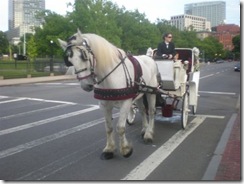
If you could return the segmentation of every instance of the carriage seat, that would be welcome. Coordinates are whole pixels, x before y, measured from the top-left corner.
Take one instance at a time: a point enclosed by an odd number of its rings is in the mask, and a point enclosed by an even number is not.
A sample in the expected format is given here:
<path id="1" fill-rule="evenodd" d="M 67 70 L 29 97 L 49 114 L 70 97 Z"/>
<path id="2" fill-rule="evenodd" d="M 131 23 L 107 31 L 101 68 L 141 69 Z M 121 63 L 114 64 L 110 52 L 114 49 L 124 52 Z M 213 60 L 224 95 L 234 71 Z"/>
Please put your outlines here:
<path id="1" fill-rule="evenodd" d="M 171 60 L 157 61 L 158 60 L 154 61 L 157 63 L 158 69 L 159 72 L 161 76 L 162 88 L 165 90 L 177 90 L 180 86 L 181 83 L 184 82 L 185 78 L 186 78 L 186 74 L 182 66 L 182 64 L 180 60 L 175 61 Z"/>

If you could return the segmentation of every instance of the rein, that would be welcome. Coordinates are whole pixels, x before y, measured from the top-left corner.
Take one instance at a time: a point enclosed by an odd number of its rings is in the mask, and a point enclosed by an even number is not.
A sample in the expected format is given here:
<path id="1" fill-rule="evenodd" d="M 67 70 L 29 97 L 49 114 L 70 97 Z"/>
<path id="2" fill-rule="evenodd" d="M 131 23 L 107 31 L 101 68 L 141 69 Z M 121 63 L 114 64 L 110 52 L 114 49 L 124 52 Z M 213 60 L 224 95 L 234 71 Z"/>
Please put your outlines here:
<path id="1" fill-rule="evenodd" d="M 125 60 L 127 56 L 126 55 L 123 59 L 122 56 L 122 55 L 120 51 L 119 52 L 121 56 L 121 60 L 118 65 L 105 76 L 99 81 L 96 80 L 96 75 L 94 71 L 95 64 L 96 58 L 95 60 L 95 56 L 90 47 L 86 42 L 85 40 L 82 44 L 82 45 L 86 47 L 88 53 L 90 53 L 93 57 L 92 62 L 91 60 L 86 54 L 85 57 L 87 58 L 81 58 L 90 62 L 90 74 L 86 76 L 82 77 L 79 77 L 78 74 L 84 72 L 88 70 L 88 68 L 81 69 L 77 71 L 75 71 L 76 76 L 77 74 L 77 78 L 80 82 L 80 80 L 86 79 L 92 76 L 93 78 L 94 84 L 100 84 L 116 70 L 121 64 L 125 65 L 124 63 Z M 69 44 L 71 45 L 68 45 L 65 52 L 67 52 L 67 50 L 73 46 L 77 46 L 73 44 Z M 81 49 L 80 48 L 83 57 L 85 52 Z M 124 67 L 125 68 L 127 66 L 124 66 Z"/>
<path id="2" fill-rule="evenodd" d="M 94 85 L 96 84 L 98 85 L 100 84 L 106 79 L 122 64 L 126 80 L 127 87 L 126 88 L 116 89 L 108 89 L 94 88 L 94 98 L 102 100 L 122 100 L 131 98 L 135 98 L 138 94 L 139 90 L 139 86 L 138 83 L 140 83 L 142 74 L 142 70 L 140 65 L 138 61 L 130 54 L 123 57 L 121 52 L 118 50 L 120 54 L 120 62 L 107 74 L 99 81 L 96 80 L 96 75 L 94 69 L 96 63 L 96 59 L 94 54 L 89 46 L 85 40 L 80 46 L 84 46 L 84 50 L 78 46 L 73 44 L 69 44 L 66 49 L 65 53 L 67 53 L 71 47 L 75 46 L 80 49 L 81 55 L 81 59 L 84 61 L 89 61 L 90 65 L 90 73 L 89 75 L 83 77 L 79 77 L 78 74 L 86 71 L 89 70 L 88 68 L 85 68 L 75 71 L 76 76 L 77 74 L 77 79 L 80 81 L 87 78 L 92 77 Z M 128 69 L 125 63 L 125 62 L 126 57 L 130 60 L 133 65 L 134 69 L 134 85 Z M 69 61 L 65 61 L 66 65 Z M 88 54 L 92 55 L 92 57 L 88 57 L 90 56 Z"/>
<path id="3" fill-rule="evenodd" d="M 123 65 L 126 58 L 126 55 L 125 57 L 121 59 L 120 63 L 110 72 L 103 78 L 99 81 L 94 84 L 99 84 L 97 85 L 101 84 L 109 75 L 111 75 L 122 63 Z"/>

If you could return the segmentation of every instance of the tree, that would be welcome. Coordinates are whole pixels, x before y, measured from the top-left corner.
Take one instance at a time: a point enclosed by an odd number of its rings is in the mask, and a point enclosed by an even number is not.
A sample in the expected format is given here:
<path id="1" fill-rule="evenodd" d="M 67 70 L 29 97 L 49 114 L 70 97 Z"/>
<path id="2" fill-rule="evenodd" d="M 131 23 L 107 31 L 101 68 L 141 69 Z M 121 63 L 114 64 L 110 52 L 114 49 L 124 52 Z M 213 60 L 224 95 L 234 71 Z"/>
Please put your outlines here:
<path id="1" fill-rule="evenodd" d="M 38 56 L 37 47 L 37 42 L 36 44 L 35 39 L 33 35 L 28 42 L 27 45 L 27 54 L 28 56 L 31 60 Z"/>
<path id="2" fill-rule="evenodd" d="M 215 38 L 207 38 L 202 41 L 198 39 L 194 30 L 190 31 L 179 31 L 176 27 L 172 26 L 169 21 L 162 19 L 157 19 L 156 23 L 152 23 L 147 19 L 145 14 L 141 13 L 137 10 L 131 11 L 126 10 L 125 7 L 119 8 L 118 5 L 106 0 L 78 0 L 73 5 L 73 12 L 69 13 L 65 16 L 59 15 L 50 11 L 46 11 L 39 14 L 39 18 L 44 22 L 42 27 L 36 27 L 35 32 L 34 39 L 37 44 L 37 51 L 39 56 L 46 56 L 51 54 L 50 43 L 51 39 L 54 42 L 53 47 L 53 55 L 63 56 L 63 52 L 58 43 L 56 38 L 67 39 L 75 33 L 76 33 L 78 28 L 84 33 L 94 33 L 103 37 L 118 47 L 126 51 L 131 51 L 133 55 L 145 54 L 148 47 L 157 48 L 158 43 L 162 41 L 162 35 L 168 32 L 172 33 L 174 38 L 173 41 L 176 47 L 190 48 L 197 47 L 201 50 L 203 50 L 208 57 L 214 57 L 216 53 L 224 55 L 223 47 Z"/>
<path id="3" fill-rule="evenodd" d="M 238 36 L 233 37 L 232 42 L 234 46 L 234 49 L 232 51 L 235 56 L 235 58 L 240 58 L 240 35 L 236 35 Z"/>
<path id="4" fill-rule="evenodd" d="M 214 59 L 220 58 L 224 57 L 225 54 L 223 45 L 214 37 L 211 36 L 206 38 L 202 41 L 200 41 L 199 40 L 198 45 L 196 45 L 199 49 L 205 52 L 205 57 L 211 60 Z"/>
<path id="5" fill-rule="evenodd" d="M 9 44 L 6 34 L 4 32 L 0 31 L 0 56 L 1 54 L 5 54 L 9 53 L 9 49 L 7 48 L 9 48 Z"/>
<path id="6" fill-rule="evenodd" d="M 76 29 L 74 25 L 71 23 L 69 18 L 49 11 L 46 11 L 42 14 L 44 22 L 42 27 L 36 27 L 35 30 L 34 40 L 36 41 L 37 45 L 37 51 L 39 56 L 48 56 L 52 54 L 57 55 L 62 55 L 63 52 L 61 48 L 59 47 L 57 39 L 59 38 L 66 39 L 75 33 Z M 54 42 L 53 47 L 53 53 L 51 53 L 50 44 L 51 39 Z"/>
<path id="7" fill-rule="evenodd" d="M 82 0 L 78 1 L 75 1 L 74 7 L 74 11 L 70 14 L 70 19 L 72 19 L 73 24 L 78 28 L 84 33 L 94 33 L 100 35 L 104 37 L 112 43 L 119 47 L 121 45 L 121 41 L 120 39 L 122 32 L 121 28 L 117 26 L 117 21 L 118 7 L 111 2 L 110 1 L 102 0 Z"/>
<path id="8" fill-rule="evenodd" d="M 157 45 L 158 39 L 159 31 L 155 25 L 150 23 L 148 19 L 145 18 L 145 14 L 142 14 L 138 12 L 138 10 L 133 11 L 135 12 L 129 11 L 125 11 L 121 13 L 118 17 L 118 24 L 121 28 L 123 31 L 122 38 L 121 36 L 122 44 L 122 48 L 127 51 L 131 51 L 134 54 L 145 54 L 148 47 L 154 47 Z"/>

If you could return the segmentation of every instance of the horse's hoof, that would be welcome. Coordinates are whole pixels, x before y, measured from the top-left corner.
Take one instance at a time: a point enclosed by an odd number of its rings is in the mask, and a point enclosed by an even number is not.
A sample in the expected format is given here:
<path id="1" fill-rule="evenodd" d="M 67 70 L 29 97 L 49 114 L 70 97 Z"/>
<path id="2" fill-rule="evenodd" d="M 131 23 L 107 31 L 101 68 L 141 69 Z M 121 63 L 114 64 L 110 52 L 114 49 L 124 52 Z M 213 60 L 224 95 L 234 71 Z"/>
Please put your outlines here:
<path id="1" fill-rule="evenodd" d="M 100 157 L 102 160 L 108 160 L 113 158 L 114 156 L 113 152 L 103 152 Z"/>
<path id="2" fill-rule="evenodd" d="M 149 144 L 153 143 L 153 140 L 150 138 L 144 138 L 144 142 L 145 144 Z"/>
<path id="3" fill-rule="evenodd" d="M 131 148 L 131 149 L 126 155 L 122 155 L 126 158 L 127 158 L 131 156 L 133 152 L 133 148 Z"/>
<path id="4" fill-rule="evenodd" d="M 135 124 L 127 119 L 126 122 L 129 126 L 133 125 Z"/>

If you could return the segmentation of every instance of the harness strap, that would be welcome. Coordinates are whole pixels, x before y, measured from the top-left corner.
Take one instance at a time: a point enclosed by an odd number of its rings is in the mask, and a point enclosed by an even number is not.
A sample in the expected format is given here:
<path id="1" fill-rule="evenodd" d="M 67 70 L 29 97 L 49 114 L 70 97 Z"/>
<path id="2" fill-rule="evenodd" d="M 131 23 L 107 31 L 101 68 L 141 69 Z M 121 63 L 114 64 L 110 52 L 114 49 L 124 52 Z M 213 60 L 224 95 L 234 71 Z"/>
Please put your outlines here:
<path id="1" fill-rule="evenodd" d="M 123 64 L 126 58 L 125 56 L 118 65 L 104 77 L 104 78 L 97 82 L 95 83 L 99 85 L 101 83 L 112 73 L 122 64 Z"/>
<path id="2" fill-rule="evenodd" d="M 131 98 L 135 98 L 138 94 L 139 90 L 139 86 L 140 80 L 142 76 L 142 69 L 140 63 L 131 55 L 129 55 L 127 56 L 132 63 L 134 68 L 134 86 L 131 81 L 131 84 L 132 85 L 125 87 L 127 88 L 115 89 L 108 89 L 94 88 L 94 98 L 101 100 L 123 100 Z M 124 64 L 124 61 L 126 57 L 122 59 Z M 129 75 L 128 69 L 126 67 L 128 74 Z M 119 63 L 122 64 L 122 61 Z M 131 80 L 131 78 L 129 79 Z"/>

